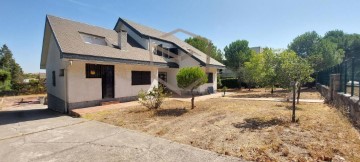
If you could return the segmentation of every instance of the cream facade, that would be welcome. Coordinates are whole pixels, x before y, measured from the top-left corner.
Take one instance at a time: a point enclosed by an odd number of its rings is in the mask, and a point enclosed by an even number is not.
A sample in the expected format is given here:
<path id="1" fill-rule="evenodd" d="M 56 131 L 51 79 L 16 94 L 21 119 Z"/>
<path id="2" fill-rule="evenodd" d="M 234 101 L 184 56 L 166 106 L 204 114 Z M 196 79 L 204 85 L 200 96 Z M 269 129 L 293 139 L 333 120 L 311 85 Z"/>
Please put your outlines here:
<path id="1" fill-rule="evenodd" d="M 216 91 L 217 87 L 217 72 L 219 68 L 224 68 L 222 64 L 217 62 L 210 58 L 210 62 L 204 62 L 204 54 L 191 47 L 176 40 L 164 39 L 160 35 L 159 31 L 132 23 L 128 23 L 120 18 L 114 30 L 106 29 L 51 16 L 47 16 L 45 27 L 42 56 L 41 59 L 41 68 L 46 69 L 48 101 L 49 108 L 61 112 L 66 113 L 73 109 L 99 105 L 103 102 L 112 101 L 118 101 L 123 102 L 136 100 L 140 90 L 148 91 L 162 83 L 171 91 L 182 94 L 189 93 L 177 87 L 176 76 L 180 68 L 197 66 L 202 68 L 209 75 L 211 83 L 207 83 L 199 87 L 195 91 L 199 94 L 208 94 Z M 149 36 L 141 32 L 142 29 L 155 35 Z"/>

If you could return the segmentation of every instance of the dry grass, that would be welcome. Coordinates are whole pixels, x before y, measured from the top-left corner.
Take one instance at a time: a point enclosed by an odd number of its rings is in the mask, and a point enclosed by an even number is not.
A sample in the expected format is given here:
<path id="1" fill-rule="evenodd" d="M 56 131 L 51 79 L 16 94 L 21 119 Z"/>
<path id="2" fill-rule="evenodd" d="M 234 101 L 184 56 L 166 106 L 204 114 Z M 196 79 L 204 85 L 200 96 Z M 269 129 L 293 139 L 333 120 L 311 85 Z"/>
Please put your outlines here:
<path id="1" fill-rule="evenodd" d="M 299 123 L 290 123 L 291 115 L 290 104 L 286 103 L 263 101 L 241 101 L 230 99 L 219 98 L 196 102 L 197 107 L 191 111 L 189 108 L 190 104 L 187 102 L 175 101 L 167 101 L 159 111 L 149 111 L 143 107 L 133 107 L 125 109 L 104 111 L 99 113 L 86 115 L 85 118 L 92 119 L 144 132 L 182 143 L 228 155 L 242 157 L 247 160 L 264 161 L 302 161 L 329 160 L 336 155 L 342 156 L 348 161 L 360 161 L 360 137 L 358 132 L 352 126 L 350 122 L 345 118 L 335 109 L 319 103 L 300 103 L 297 107 L 296 115 L 299 119 Z M 313 97 L 318 95 L 310 91 L 308 95 Z"/>

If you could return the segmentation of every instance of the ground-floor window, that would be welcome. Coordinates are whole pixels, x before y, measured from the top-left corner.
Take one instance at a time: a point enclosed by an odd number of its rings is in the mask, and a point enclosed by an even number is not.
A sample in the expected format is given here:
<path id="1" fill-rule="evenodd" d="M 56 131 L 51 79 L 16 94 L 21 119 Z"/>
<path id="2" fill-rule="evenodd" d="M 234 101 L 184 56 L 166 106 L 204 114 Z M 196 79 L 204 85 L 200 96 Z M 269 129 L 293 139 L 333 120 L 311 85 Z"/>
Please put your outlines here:
<path id="1" fill-rule="evenodd" d="M 209 73 L 207 74 L 208 76 L 208 82 L 206 83 L 213 83 L 213 73 Z"/>
<path id="2" fill-rule="evenodd" d="M 151 72 L 149 71 L 132 71 L 132 85 L 150 85 L 151 83 Z"/>

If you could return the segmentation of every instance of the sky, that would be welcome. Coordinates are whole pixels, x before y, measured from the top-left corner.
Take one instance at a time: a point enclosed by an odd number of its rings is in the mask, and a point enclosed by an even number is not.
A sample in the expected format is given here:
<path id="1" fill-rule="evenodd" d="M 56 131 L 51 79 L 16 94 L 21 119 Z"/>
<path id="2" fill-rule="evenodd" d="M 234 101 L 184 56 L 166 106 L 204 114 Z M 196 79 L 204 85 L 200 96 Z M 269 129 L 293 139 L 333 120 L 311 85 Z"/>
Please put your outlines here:
<path id="1" fill-rule="evenodd" d="M 12 51 L 15 59 L 21 66 L 25 72 L 45 72 L 40 69 L 40 61 L 46 14 L 52 15 L 111 29 L 115 26 L 116 20 L 120 17 L 167 32 L 180 28 L 205 37 L 213 41 L 215 45 L 221 49 L 235 40 L 248 40 L 250 47 L 257 46 L 276 48 L 285 48 L 297 36 L 308 31 L 315 31 L 322 35 L 330 30 L 339 29 L 347 33 L 360 33 L 360 0 L 354 0 L 270 0 L 177 0 L 96 0 L 0 0 L 0 45 L 7 44 Z M 179 34 L 180 38 L 184 39 L 187 35 Z"/>

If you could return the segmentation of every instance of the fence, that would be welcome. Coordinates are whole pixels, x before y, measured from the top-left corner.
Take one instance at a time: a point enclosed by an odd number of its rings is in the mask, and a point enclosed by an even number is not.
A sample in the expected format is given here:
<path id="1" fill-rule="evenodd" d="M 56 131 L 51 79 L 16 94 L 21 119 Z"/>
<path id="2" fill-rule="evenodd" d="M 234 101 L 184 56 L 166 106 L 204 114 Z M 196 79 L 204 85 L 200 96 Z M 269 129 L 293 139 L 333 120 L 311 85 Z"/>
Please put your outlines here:
<path id="1" fill-rule="evenodd" d="M 316 77 L 317 83 L 324 85 L 329 86 L 330 78 L 330 74 L 340 74 L 340 87 L 339 92 L 343 92 L 345 94 L 349 94 L 352 96 L 359 96 L 360 98 L 360 90 L 359 86 L 360 78 L 360 59 L 351 58 L 345 60 L 341 63 L 339 64 L 324 70 L 317 73 L 317 79 Z"/>

